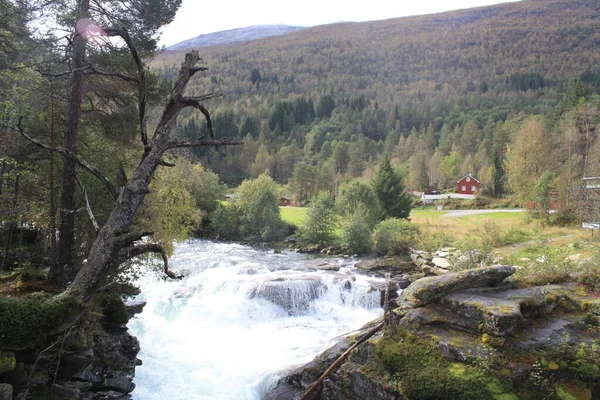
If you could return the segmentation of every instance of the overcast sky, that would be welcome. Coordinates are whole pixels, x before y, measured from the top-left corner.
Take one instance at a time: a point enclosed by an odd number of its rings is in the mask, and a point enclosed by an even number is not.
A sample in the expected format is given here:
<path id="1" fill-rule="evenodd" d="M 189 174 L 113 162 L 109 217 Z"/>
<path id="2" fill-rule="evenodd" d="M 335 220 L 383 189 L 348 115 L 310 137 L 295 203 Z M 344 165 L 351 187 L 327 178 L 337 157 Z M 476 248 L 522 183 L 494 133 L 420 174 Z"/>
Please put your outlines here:
<path id="1" fill-rule="evenodd" d="M 313 26 L 344 21 L 372 21 L 412 15 L 418 15 L 490 5 L 514 0 L 369 0 L 365 1 L 349 0 L 306 0 L 291 2 L 276 0 L 218 0 L 214 1 L 196 0 L 183 0 L 182 5 L 172 23 L 164 28 L 161 43 L 167 46 L 204 34 L 249 26 L 279 24 L 303 26 Z"/>

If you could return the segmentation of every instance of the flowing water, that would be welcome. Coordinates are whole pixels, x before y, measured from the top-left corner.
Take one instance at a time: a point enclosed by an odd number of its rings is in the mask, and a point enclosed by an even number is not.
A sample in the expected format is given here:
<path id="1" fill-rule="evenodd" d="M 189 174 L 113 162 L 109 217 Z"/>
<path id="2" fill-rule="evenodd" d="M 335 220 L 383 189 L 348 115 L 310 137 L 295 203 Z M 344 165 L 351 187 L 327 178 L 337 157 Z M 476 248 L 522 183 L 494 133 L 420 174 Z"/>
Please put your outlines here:
<path id="1" fill-rule="evenodd" d="M 147 301 L 144 311 L 129 322 L 130 332 L 140 340 L 142 349 L 138 356 L 144 363 L 136 369 L 134 400 L 180 399 L 225 400 L 261 399 L 273 385 L 278 374 L 288 368 L 308 362 L 346 333 L 356 329 L 381 314 L 379 291 L 372 289 L 373 284 L 383 281 L 354 273 L 351 260 L 340 258 L 322 258 L 290 252 L 277 253 L 236 244 L 193 240 L 177 246 L 170 268 L 186 276 L 182 281 L 166 281 L 157 271 L 141 273 L 136 280 L 143 293 L 133 301 Z M 323 263 L 340 267 L 339 271 L 323 271 Z"/>

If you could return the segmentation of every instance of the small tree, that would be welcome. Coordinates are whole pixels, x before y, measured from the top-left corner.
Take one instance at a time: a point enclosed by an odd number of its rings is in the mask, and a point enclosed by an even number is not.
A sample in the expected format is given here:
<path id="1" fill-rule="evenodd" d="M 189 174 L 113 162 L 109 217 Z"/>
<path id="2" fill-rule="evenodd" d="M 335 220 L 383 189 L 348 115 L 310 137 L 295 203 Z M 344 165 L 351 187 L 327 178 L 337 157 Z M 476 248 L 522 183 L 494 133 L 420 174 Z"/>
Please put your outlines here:
<path id="1" fill-rule="evenodd" d="M 241 234 L 246 237 L 256 237 L 262 240 L 270 241 L 279 239 L 283 235 L 284 229 L 284 225 L 280 215 L 280 211 L 278 203 L 278 186 L 269 175 L 263 174 L 256 179 L 244 181 L 239 188 L 233 204 L 239 217 Z"/>
<path id="2" fill-rule="evenodd" d="M 391 255 L 407 253 L 411 247 L 415 246 L 418 242 L 420 237 L 420 231 L 418 226 L 412 224 L 405 220 L 393 218 L 381 222 L 376 228 L 373 237 L 374 244 L 376 252 L 381 255 Z"/>
<path id="3" fill-rule="evenodd" d="M 359 210 L 364 214 L 362 218 L 367 225 L 367 231 L 372 232 L 374 227 L 380 219 L 381 211 L 378 200 L 371 186 L 365 184 L 357 181 L 353 181 L 343 185 L 340 190 L 336 205 L 339 214 L 344 218 L 348 218 Z"/>
<path id="4" fill-rule="evenodd" d="M 372 241 L 371 234 L 373 227 L 372 227 L 369 215 L 370 213 L 368 209 L 361 205 L 357 209 L 342 220 L 342 232 L 341 243 L 343 248 L 352 253 L 361 254 L 369 253 L 372 248 Z"/>
<path id="5" fill-rule="evenodd" d="M 388 157 L 384 156 L 376 176 L 372 183 L 373 188 L 381 206 L 382 219 L 389 218 L 402 218 L 407 219 L 410 214 L 412 202 L 408 194 L 404 190 L 404 184 L 402 176 L 394 170 Z"/>
<path id="6" fill-rule="evenodd" d="M 308 209 L 307 216 L 305 224 L 300 233 L 303 241 L 312 244 L 324 245 L 330 243 L 334 236 L 335 222 L 335 200 L 329 192 L 325 191 L 321 191 L 315 198 Z"/>
<path id="7" fill-rule="evenodd" d="M 554 174 L 549 171 L 545 171 L 539 179 L 538 179 L 534 188 L 534 205 L 531 214 L 534 218 L 549 222 L 549 214 L 551 199 L 551 193 L 553 188 Z"/>

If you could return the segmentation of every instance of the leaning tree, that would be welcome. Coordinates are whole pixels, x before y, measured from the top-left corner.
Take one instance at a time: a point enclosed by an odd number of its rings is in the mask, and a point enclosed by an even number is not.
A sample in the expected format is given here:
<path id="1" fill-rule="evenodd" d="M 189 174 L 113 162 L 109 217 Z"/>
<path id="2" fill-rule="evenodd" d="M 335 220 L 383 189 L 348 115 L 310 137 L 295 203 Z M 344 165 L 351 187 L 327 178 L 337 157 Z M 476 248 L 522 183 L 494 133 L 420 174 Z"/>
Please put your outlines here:
<path id="1" fill-rule="evenodd" d="M 96 228 L 97 233 L 86 260 L 70 285 L 60 296 L 70 296 L 80 304 L 88 302 L 110 271 L 130 259 L 143 254 L 153 252 L 162 254 L 165 265 L 165 272 L 172 277 L 176 276 L 168 270 L 167 253 L 161 245 L 142 239 L 152 236 L 152 232 L 136 232 L 131 230 L 134 219 L 145 197 L 149 192 L 148 187 L 157 168 L 173 166 L 164 160 L 165 154 L 175 149 L 242 144 L 230 138 L 216 139 L 210 114 L 205 105 L 206 101 L 219 96 L 219 93 L 209 93 L 199 96 L 185 96 L 185 90 L 190 80 L 195 74 L 208 68 L 196 66 L 200 59 L 197 51 L 192 51 L 186 55 L 160 119 L 152 135 L 147 134 L 147 104 L 146 99 L 147 77 L 146 68 L 126 29 L 103 29 L 102 34 L 111 37 L 120 37 L 127 44 L 137 67 L 137 76 L 121 77 L 137 83 L 139 90 L 139 137 L 144 150 L 140 161 L 131 178 L 118 189 L 113 184 L 100 170 L 65 147 L 52 147 L 30 136 L 20 120 L 16 127 L 21 135 L 36 145 L 51 151 L 57 152 L 100 179 L 115 198 L 114 206 L 106 222 L 100 228 L 87 201 L 86 210 L 90 219 Z M 175 137 L 174 131 L 179 114 L 184 110 L 191 108 L 199 111 L 206 119 L 206 130 L 202 132 L 196 140 L 181 140 Z"/>

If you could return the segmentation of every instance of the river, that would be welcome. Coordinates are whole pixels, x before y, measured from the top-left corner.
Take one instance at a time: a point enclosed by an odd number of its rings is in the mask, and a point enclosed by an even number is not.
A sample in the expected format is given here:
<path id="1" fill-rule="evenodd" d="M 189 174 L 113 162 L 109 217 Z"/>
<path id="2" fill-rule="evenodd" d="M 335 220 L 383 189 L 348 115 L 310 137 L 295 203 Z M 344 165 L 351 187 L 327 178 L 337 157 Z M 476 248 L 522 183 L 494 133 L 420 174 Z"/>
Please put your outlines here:
<path id="1" fill-rule="evenodd" d="M 239 400 L 262 399 L 281 372 L 288 368 L 308 362 L 346 333 L 357 329 L 367 322 L 381 315 L 379 292 L 372 289 L 372 284 L 383 281 L 356 273 L 351 259 L 330 257 L 326 258 L 286 251 L 279 253 L 238 244 L 196 240 L 178 244 L 170 263 L 173 270 L 186 275 L 181 281 L 164 280 L 156 269 L 140 268 L 134 281 L 143 291 L 134 301 L 147 301 L 143 311 L 128 322 L 130 332 L 140 340 L 142 365 L 136 368 L 135 389 L 132 395 L 135 400 Z M 339 267 L 339 271 L 323 270 L 332 266 Z"/>

